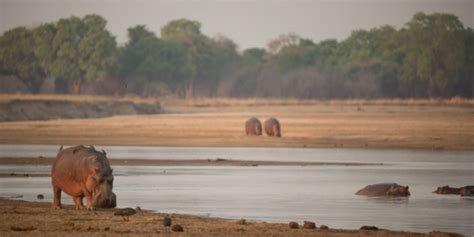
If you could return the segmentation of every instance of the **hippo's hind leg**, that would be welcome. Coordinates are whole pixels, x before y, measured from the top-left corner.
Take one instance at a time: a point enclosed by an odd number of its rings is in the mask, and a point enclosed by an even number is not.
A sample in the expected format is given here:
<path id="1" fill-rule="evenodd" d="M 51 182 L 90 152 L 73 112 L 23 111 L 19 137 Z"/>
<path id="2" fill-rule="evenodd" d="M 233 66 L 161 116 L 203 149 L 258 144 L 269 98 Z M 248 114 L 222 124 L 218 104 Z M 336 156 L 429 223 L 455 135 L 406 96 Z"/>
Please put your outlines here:
<path id="1" fill-rule="evenodd" d="M 77 196 L 79 197 L 75 197 L 73 198 L 74 200 L 76 210 L 82 210 L 84 208 L 82 200 L 83 197 L 81 196 Z"/>
<path id="2" fill-rule="evenodd" d="M 54 197 L 53 204 L 54 209 L 60 209 L 62 208 L 61 203 L 61 192 L 62 190 L 54 184 L 53 185 L 53 193 Z"/>

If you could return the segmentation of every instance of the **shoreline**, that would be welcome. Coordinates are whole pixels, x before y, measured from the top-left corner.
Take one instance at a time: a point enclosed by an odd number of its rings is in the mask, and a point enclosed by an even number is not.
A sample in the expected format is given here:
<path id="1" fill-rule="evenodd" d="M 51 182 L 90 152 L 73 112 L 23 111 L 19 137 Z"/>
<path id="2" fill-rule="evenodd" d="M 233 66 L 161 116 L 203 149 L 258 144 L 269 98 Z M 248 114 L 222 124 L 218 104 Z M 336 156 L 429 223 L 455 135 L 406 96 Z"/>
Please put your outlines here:
<path id="1" fill-rule="evenodd" d="M 459 237 L 459 234 L 434 231 L 427 233 L 419 233 L 381 229 L 377 230 L 357 230 L 335 229 L 323 229 L 319 228 L 325 223 L 320 223 L 316 220 L 308 220 L 316 223 L 316 229 L 304 229 L 301 222 L 299 229 L 290 229 L 287 223 L 270 223 L 261 221 L 237 220 L 181 214 L 168 214 L 145 211 L 143 215 L 137 214 L 130 217 L 130 221 L 123 221 L 121 217 L 112 215 L 118 209 L 100 209 L 93 211 L 77 210 L 71 205 L 63 205 L 63 209 L 55 210 L 51 208 L 51 203 L 43 202 L 33 202 L 0 198 L 0 235 L 8 235 L 35 236 L 39 235 L 56 236 L 86 236 L 102 234 L 114 236 L 119 235 L 147 236 L 160 234 L 171 235 L 179 233 L 170 232 L 160 224 L 165 215 L 170 215 L 174 223 L 181 225 L 185 229 L 179 236 L 312 236 L 345 237 L 374 236 L 411 237 Z"/>
<path id="2" fill-rule="evenodd" d="M 190 159 L 184 160 L 162 159 L 157 160 L 151 159 L 108 159 L 111 165 L 124 166 L 375 166 L 385 165 L 382 163 L 369 163 L 347 162 L 311 162 L 289 161 L 270 161 L 248 160 L 239 160 L 218 158 L 214 159 Z M 51 165 L 55 158 L 51 157 L 0 157 L 0 165 Z"/>

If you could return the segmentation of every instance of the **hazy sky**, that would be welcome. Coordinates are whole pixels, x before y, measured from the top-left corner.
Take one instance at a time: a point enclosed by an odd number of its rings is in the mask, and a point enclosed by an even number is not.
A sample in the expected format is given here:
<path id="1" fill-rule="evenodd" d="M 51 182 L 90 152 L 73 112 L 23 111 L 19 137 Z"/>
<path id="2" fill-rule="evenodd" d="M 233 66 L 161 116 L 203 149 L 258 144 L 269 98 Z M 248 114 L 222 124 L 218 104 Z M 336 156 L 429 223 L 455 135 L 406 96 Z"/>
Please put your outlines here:
<path id="1" fill-rule="evenodd" d="M 81 17 L 90 13 L 99 14 L 108 20 L 107 28 L 117 37 L 117 41 L 121 44 L 127 41 L 126 32 L 127 28 L 139 24 L 144 24 L 159 35 L 160 28 L 171 20 L 182 18 L 196 20 L 202 23 L 202 32 L 209 36 L 221 34 L 233 39 L 241 49 L 252 47 L 265 47 L 268 41 L 284 33 L 293 32 L 305 38 L 310 38 L 317 42 L 330 38 L 343 39 L 350 35 L 351 31 L 355 29 L 368 29 L 388 24 L 400 28 L 418 11 L 429 13 L 437 12 L 450 13 L 457 15 L 465 26 L 473 28 L 474 0 L 312 0 L 288 0 L 284 1 L 268 0 L 241 1 L 223 0 L 180 0 L 170 1 L 158 0 L 154 1 L 136 0 L 82 0 L 0 0 L 0 33 L 17 26 L 35 26 L 45 22 L 50 22 L 73 15 Z"/>

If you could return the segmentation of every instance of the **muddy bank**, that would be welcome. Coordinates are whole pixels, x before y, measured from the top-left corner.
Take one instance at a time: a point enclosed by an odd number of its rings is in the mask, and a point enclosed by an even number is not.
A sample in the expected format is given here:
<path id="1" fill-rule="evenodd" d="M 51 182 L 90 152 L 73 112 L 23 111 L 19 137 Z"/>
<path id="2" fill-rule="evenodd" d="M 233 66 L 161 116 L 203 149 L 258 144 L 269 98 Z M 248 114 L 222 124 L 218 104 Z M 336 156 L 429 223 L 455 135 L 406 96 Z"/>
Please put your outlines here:
<path id="1" fill-rule="evenodd" d="M 353 230 L 331 229 L 323 229 L 319 228 L 325 223 L 319 223 L 315 220 L 309 220 L 317 223 L 315 229 L 304 229 L 301 222 L 299 228 L 291 229 L 288 224 L 280 224 L 261 222 L 255 222 L 247 220 L 231 220 L 185 215 L 170 214 L 173 224 L 179 224 L 185 230 L 179 233 L 171 231 L 161 224 L 166 213 L 152 213 L 146 211 L 142 214 L 136 214 L 130 217 L 129 221 L 125 221 L 119 216 L 114 216 L 115 209 L 103 209 L 94 211 L 76 210 L 70 205 L 66 205 L 60 210 L 51 209 L 51 203 L 39 202 L 27 202 L 0 198 L 0 236 L 86 236 L 105 235 L 116 236 L 120 235 L 135 236 L 168 235 L 191 236 L 329 236 L 347 237 L 352 236 L 370 236 L 415 237 L 429 236 L 434 237 L 456 237 L 461 235 L 441 232 L 419 233 L 384 230 Z"/>
<path id="2" fill-rule="evenodd" d="M 93 102 L 85 101 L 53 100 L 12 100 L 0 102 L 0 122 L 9 121 L 47 120 L 56 119 L 87 118 L 99 118 L 117 115 L 157 114 L 161 112 L 161 108 L 159 104 L 141 103 L 135 103 L 131 101 L 97 101 Z"/>

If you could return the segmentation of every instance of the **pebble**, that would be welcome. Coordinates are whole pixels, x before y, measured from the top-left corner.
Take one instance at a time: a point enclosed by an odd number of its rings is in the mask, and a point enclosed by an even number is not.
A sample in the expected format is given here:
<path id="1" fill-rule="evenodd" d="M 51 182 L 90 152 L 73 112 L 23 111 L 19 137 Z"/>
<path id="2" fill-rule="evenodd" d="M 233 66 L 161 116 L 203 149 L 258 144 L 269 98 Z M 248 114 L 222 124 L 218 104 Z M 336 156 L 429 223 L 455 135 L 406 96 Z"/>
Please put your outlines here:
<path id="1" fill-rule="evenodd" d="M 183 232 L 184 230 L 182 226 L 178 224 L 176 224 L 172 226 L 171 230 L 175 232 Z"/>
<path id="2" fill-rule="evenodd" d="M 303 228 L 306 229 L 314 229 L 316 228 L 316 224 L 313 222 L 308 221 L 304 221 L 304 223 Z"/>
<path id="3" fill-rule="evenodd" d="M 298 229 L 299 228 L 299 224 L 296 222 L 289 222 L 289 227 L 292 229 Z"/>
<path id="4" fill-rule="evenodd" d="M 326 225 L 322 225 L 321 224 L 320 229 L 324 230 L 328 230 L 330 228 Z"/>
<path id="5" fill-rule="evenodd" d="M 378 227 L 374 226 L 364 226 L 360 227 L 360 230 L 378 230 Z"/>

